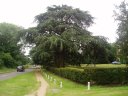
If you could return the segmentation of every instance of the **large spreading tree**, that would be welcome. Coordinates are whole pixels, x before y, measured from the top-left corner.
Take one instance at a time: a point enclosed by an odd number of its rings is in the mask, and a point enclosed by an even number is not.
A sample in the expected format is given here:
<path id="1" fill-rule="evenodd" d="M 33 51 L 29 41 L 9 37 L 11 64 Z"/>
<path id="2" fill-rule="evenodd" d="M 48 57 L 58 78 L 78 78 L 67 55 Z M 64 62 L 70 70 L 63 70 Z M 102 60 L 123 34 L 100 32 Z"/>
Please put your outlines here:
<path id="1" fill-rule="evenodd" d="M 49 56 L 49 57 L 51 61 L 50 63 L 54 62 L 53 63 L 58 67 L 66 66 L 65 65 L 65 60 L 68 54 L 73 53 L 78 53 L 78 51 L 80 48 L 82 40 L 86 40 L 82 37 L 88 38 L 86 37 L 90 37 L 90 32 L 87 31 L 87 27 L 89 27 L 92 23 L 93 25 L 93 17 L 86 11 L 82 11 L 78 9 L 73 9 L 72 7 L 64 5 L 60 6 L 56 6 L 48 7 L 47 12 L 37 15 L 36 18 L 35 18 L 38 23 L 37 29 L 39 30 L 40 36 L 37 37 L 36 48 L 37 49 L 34 49 L 39 51 L 40 59 L 42 56 L 42 61 L 45 56 Z"/>
<path id="2" fill-rule="evenodd" d="M 38 15 L 34 18 L 37 23 L 37 27 L 24 30 L 24 36 L 27 38 L 23 40 L 26 40 L 29 44 L 33 44 L 35 46 L 30 53 L 33 59 L 34 63 L 38 64 L 42 64 L 48 66 L 64 67 L 66 63 L 67 64 L 78 65 L 81 63 L 107 63 L 109 62 L 108 58 L 109 58 L 108 52 L 109 54 L 109 47 L 110 47 L 106 39 L 102 36 L 92 36 L 92 33 L 87 30 L 87 28 L 91 26 L 93 23 L 94 18 L 90 15 L 88 11 L 83 11 L 77 8 L 76 9 L 66 5 L 58 6 L 53 5 L 55 6 L 49 7 L 48 7 L 46 12 Z"/>

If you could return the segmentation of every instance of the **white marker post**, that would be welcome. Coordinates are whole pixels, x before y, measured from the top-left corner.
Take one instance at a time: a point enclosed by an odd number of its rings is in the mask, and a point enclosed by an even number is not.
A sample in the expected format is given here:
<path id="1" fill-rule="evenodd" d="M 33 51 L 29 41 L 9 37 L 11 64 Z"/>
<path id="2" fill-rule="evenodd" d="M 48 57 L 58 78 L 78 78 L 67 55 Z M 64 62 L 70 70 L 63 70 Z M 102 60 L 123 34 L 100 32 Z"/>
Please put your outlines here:
<path id="1" fill-rule="evenodd" d="M 47 76 L 47 74 L 45 73 L 46 78 Z"/>
<path id="2" fill-rule="evenodd" d="M 54 84 L 56 84 L 56 79 L 54 79 Z"/>
<path id="3" fill-rule="evenodd" d="M 88 90 L 90 90 L 90 82 L 88 82 Z"/>
<path id="4" fill-rule="evenodd" d="M 48 74 L 48 78 L 49 80 L 49 76 Z"/>
<path id="5" fill-rule="evenodd" d="M 52 77 L 51 76 L 50 81 L 52 81 Z"/>
<path id="6" fill-rule="evenodd" d="M 60 88 L 64 87 L 63 86 L 62 82 L 60 82 Z"/>

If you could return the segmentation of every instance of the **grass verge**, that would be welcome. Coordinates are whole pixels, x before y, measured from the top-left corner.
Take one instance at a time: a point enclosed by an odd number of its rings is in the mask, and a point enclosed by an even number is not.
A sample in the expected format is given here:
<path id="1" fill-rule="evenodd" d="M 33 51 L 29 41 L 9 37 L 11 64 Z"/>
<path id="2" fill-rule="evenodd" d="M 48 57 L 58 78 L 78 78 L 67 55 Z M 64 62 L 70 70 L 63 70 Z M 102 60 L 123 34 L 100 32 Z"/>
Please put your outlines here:
<path id="1" fill-rule="evenodd" d="M 53 74 L 49 72 L 45 72 L 48 74 L 49 74 L 50 78 L 48 79 L 44 74 L 45 81 L 46 79 L 50 86 L 48 89 L 46 96 L 127 96 L 128 92 L 127 89 L 128 91 L 128 86 L 122 86 L 114 87 L 110 86 L 112 87 L 108 86 L 110 87 L 104 86 L 91 86 L 91 90 L 87 90 L 87 86 L 79 84 L 76 83 L 64 78 L 62 78 Z M 59 86 L 61 80 L 63 83 L 63 88 L 60 88 Z M 54 80 L 52 78 L 52 81 L 50 81 L 51 77 L 55 79 L 56 79 L 56 84 L 53 83 Z"/>
<path id="2" fill-rule="evenodd" d="M 34 72 L 28 72 L 30 73 L 26 73 L 15 77 L 7 80 L 0 81 L 0 96 L 25 96 L 23 95 L 28 94 L 32 92 L 37 89 L 39 85 L 36 79 Z"/>
<path id="3" fill-rule="evenodd" d="M 5 73 L 16 71 L 16 69 L 6 68 L 1 68 L 0 70 L 0 74 Z"/>

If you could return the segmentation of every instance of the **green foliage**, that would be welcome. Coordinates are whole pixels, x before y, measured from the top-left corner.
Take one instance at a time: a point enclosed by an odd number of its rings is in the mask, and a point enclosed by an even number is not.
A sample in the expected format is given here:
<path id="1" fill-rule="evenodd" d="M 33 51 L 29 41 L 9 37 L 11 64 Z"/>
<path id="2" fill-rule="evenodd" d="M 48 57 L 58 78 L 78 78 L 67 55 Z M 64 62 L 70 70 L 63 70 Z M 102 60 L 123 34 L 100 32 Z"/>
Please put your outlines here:
<path id="1" fill-rule="evenodd" d="M 106 63 L 110 62 L 109 57 L 107 56 L 111 56 L 109 54 L 110 51 L 108 47 L 110 47 L 110 46 L 105 38 L 101 36 L 93 36 L 92 37 L 91 32 L 87 31 L 87 28 L 91 26 L 93 23 L 93 19 L 94 19 L 87 11 L 83 11 L 79 9 L 75 9 L 71 7 L 66 5 L 61 5 L 63 6 L 56 6 L 48 7 L 47 12 L 40 14 L 35 17 L 35 19 L 38 23 L 35 33 L 37 33 L 39 34 L 35 36 L 35 45 L 36 45 L 33 52 L 31 52 L 32 54 L 33 59 L 36 64 L 41 64 L 49 66 L 53 65 L 57 67 L 64 67 L 65 65 L 66 64 L 79 65 L 82 63 Z M 33 34 L 33 30 L 31 30 L 30 34 L 27 35 L 30 36 Z M 79 53 L 80 48 L 82 50 L 82 54 Z"/>
<path id="2" fill-rule="evenodd" d="M 65 5 L 61 5 L 63 6 L 56 6 L 48 7 L 47 12 L 40 14 L 35 17 L 35 19 L 38 23 L 37 28 L 36 28 L 38 33 L 36 37 L 35 35 L 34 41 L 35 39 L 35 45 L 36 45 L 33 52 L 31 52 L 32 54 L 33 59 L 36 64 L 41 64 L 49 66 L 49 65 L 54 64 L 54 66 L 59 67 L 63 67 L 65 66 L 65 62 L 68 61 L 67 55 L 68 55 L 72 52 L 75 54 L 77 54 L 80 46 L 81 38 L 90 36 L 90 32 L 87 31 L 87 27 L 91 26 L 92 23 L 93 25 L 93 17 L 86 11 L 82 11 L 78 9 L 73 9 L 72 7 Z M 31 32 L 27 34 L 26 39 L 27 40 L 32 41 L 34 40 L 31 40 L 27 39 L 28 37 L 32 38 L 31 36 L 36 33 L 36 31 L 30 30 Z M 43 64 L 45 63 L 47 63 L 47 64 Z"/>
<path id="3" fill-rule="evenodd" d="M 3 61 L 0 57 L 0 68 L 2 68 L 4 64 L 3 65 Z"/>
<path id="4" fill-rule="evenodd" d="M 118 7 L 117 5 L 117 9 L 118 9 L 116 13 L 115 11 L 115 15 L 117 22 L 118 20 L 118 28 L 117 33 L 119 38 L 117 40 L 117 45 L 118 51 L 117 49 L 118 55 L 119 59 L 120 57 L 121 62 L 127 64 L 128 62 L 128 5 L 126 1 L 124 0 Z"/>
<path id="5" fill-rule="evenodd" d="M 106 40 L 106 38 L 101 36 L 95 36 L 92 38 L 90 38 L 89 42 L 87 44 L 85 47 L 85 48 L 84 52 L 85 56 L 84 58 L 88 58 L 89 60 L 88 59 L 89 62 L 95 64 L 100 63 L 104 64 L 102 63 L 108 63 L 108 54 L 107 51 L 109 46 L 110 48 L 110 46 Z"/>
<path id="6" fill-rule="evenodd" d="M 119 68 L 107 68 L 103 69 L 99 68 L 98 70 L 97 68 L 95 69 L 85 69 L 85 72 L 88 73 L 88 72 L 91 74 L 89 74 L 92 81 L 97 84 L 103 84 L 101 85 L 108 84 L 121 84 L 128 83 L 128 82 L 125 82 L 125 80 L 128 80 L 124 77 L 126 76 L 124 71 L 125 71 L 124 67 L 123 69 Z M 89 71 L 91 70 L 91 72 Z"/>
<path id="7" fill-rule="evenodd" d="M 128 68 L 87 68 L 83 71 L 78 69 L 62 68 L 50 68 L 49 70 L 56 74 L 60 76 L 71 80 L 77 82 L 85 84 L 90 81 L 93 84 L 103 85 L 110 84 L 128 84 Z"/>
<path id="8" fill-rule="evenodd" d="M 93 23 L 94 17 L 91 16 L 88 11 L 83 11 L 77 8 L 73 8 L 70 6 L 65 5 L 59 6 L 54 6 L 56 5 L 49 7 L 48 7 L 46 12 L 40 14 L 35 17 L 35 21 L 38 23 L 36 27 L 31 28 L 23 30 L 22 31 L 20 35 L 21 39 L 22 40 L 24 45 L 28 45 L 28 47 L 31 43 L 34 47 L 31 52 L 31 56 L 35 64 L 41 64 L 45 66 L 65 67 L 66 64 L 78 65 L 78 66 L 82 63 L 89 63 L 87 64 L 94 63 L 94 64 L 101 63 L 108 63 L 114 61 L 113 58 L 114 60 L 113 52 L 111 52 L 111 47 L 108 43 L 106 38 L 102 36 L 92 36 L 92 35 L 91 31 L 90 33 L 87 28 L 91 26 Z M 78 51 L 81 50 L 81 53 Z"/>
<path id="9" fill-rule="evenodd" d="M 4 23 L 0 23 L 0 67 L 16 67 L 14 66 L 19 65 L 23 63 L 26 63 L 27 61 L 26 57 L 24 57 L 24 56 L 21 52 L 21 45 L 17 43 L 20 41 L 17 39 L 18 35 L 22 29 L 22 28 L 12 24 Z"/>
<path id="10" fill-rule="evenodd" d="M 0 33 L 3 34 L 9 34 L 13 35 L 13 38 L 16 38 L 19 33 L 23 28 L 21 27 L 19 27 L 13 24 L 5 23 L 0 23 Z"/>
<path id="11" fill-rule="evenodd" d="M 87 84 L 85 85 L 73 82 L 70 80 L 56 75 L 50 72 L 47 72 L 46 70 L 45 74 L 46 73 L 51 77 L 56 79 L 57 80 L 57 84 L 55 84 L 46 77 L 43 69 L 42 73 L 43 72 L 45 80 L 47 80 L 48 84 L 49 82 L 49 87 L 48 87 L 46 96 L 127 96 L 128 92 L 127 89 L 128 91 L 128 87 L 127 85 L 117 86 L 98 86 L 100 85 L 96 86 L 95 84 L 95 86 L 91 85 L 91 90 L 87 90 L 88 88 Z M 60 89 L 59 87 L 61 80 L 63 83 L 63 88 Z M 57 90 L 52 90 L 55 89 Z"/>
<path id="12" fill-rule="evenodd" d="M 16 63 L 12 56 L 11 57 L 10 53 L 5 53 L 4 55 L 3 53 L 2 59 L 4 63 L 4 66 L 10 68 L 16 66 Z"/>

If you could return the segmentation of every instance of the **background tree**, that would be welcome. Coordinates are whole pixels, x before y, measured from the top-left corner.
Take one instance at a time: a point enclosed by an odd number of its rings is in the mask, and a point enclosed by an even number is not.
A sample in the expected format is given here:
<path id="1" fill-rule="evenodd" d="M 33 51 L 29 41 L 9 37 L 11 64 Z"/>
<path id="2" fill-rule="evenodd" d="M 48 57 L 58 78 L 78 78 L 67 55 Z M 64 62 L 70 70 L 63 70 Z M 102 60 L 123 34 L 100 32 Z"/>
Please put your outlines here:
<path id="1" fill-rule="evenodd" d="M 117 53 L 118 53 L 119 58 L 120 58 L 122 63 L 128 63 L 128 4 L 124 1 L 122 2 L 121 3 L 119 6 L 115 7 L 119 9 L 115 12 L 116 21 L 117 19 L 118 23 L 118 27 L 117 32 L 118 36 L 117 43 L 116 43 L 118 47 Z"/>
<path id="2" fill-rule="evenodd" d="M 0 64 L 1 62 L 0 66 L 3 67 L 1 66 L 10 67 L 14 67 L 19 64 L 23 64 L 23 62 L 21 62 L 26 60 L 27 62 L 27 60 L 21 52 L 20 49 L 21 46 L 17 43 L 19 42 L 17 38 L 18 35 L 22 29 L 22 28 L 12 24 L 4 23 L 0 23 Z"/>
<path id="3" fill-rule="evenodd" d="M 112 48 L 111 50 L 112 46 L 107 42 L 107 38 L 106 38 L 102 36 L 91 36 L 90 39 L 89 37 L 87 41 L 89 42 L 84 43 L 86 42 L 82 42 L 85 44 L 82 44 L 83 56 L 83 63 L 90 64 L 90 63 L 95 65 L 96 64 L 100 64 L 111 63 L 113 61 L 114 57 L 114 55 L 112 51 L 111 52 Z"/>

